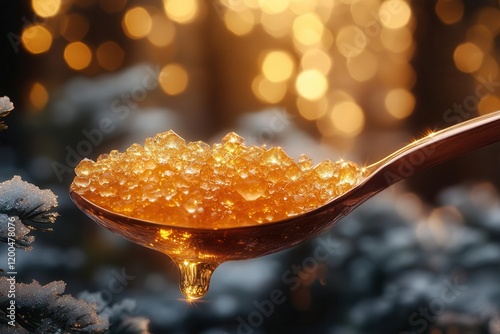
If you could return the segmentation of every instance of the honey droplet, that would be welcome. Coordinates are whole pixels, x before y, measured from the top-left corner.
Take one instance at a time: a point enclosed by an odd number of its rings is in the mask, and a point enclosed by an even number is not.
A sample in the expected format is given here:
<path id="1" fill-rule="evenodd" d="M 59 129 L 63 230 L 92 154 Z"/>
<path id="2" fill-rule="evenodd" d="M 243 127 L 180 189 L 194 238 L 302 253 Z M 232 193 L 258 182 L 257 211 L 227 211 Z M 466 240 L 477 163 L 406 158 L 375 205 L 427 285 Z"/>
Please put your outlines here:
<path id="1" fill-rule="evenodd" d="M 182 294 L 189 300 L 195 300 L 204 296 L 208 291 L 211 277 L 217 266 L 216 264 L 199 262 L 194 262 L 186 260 L 176 261 L 180 275 L 180 287 Z"/>

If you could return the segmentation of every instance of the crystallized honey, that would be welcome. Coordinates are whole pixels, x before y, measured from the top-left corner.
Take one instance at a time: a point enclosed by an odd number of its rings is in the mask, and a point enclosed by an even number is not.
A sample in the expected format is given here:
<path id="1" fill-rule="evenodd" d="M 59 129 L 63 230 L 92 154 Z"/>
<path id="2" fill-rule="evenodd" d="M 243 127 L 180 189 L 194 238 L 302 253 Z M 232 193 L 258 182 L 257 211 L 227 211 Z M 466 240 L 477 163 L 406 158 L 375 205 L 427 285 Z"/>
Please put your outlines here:
<path id="1" fill-rule="evenodd" d="M 296 162 L 279 147 L 269 148 L 245 145 L 243 138 L 234 133 L 227 134 L 220 144 L 209 145 L 201 141 L 187 143 L 171 130 L 147 139 L 144 146 L 134 144 L 122 153 L 115 150 L 99 156 L 96 162 L 84 158 L 75 169 L 76 176 L 71 186 L 72 190 L 95 204 L 113 212 L 136 218 L 169 225 L 188 226 L 195 228 L 219 228 L 261 224 L 279 220 L 306 212 L 318 207 L 355 186 L 363 177 L 362 169 L 352 162 L 342 161 L 333 162 L 326 160 L 315 166 L 309 157 L 302 155 Z"/>

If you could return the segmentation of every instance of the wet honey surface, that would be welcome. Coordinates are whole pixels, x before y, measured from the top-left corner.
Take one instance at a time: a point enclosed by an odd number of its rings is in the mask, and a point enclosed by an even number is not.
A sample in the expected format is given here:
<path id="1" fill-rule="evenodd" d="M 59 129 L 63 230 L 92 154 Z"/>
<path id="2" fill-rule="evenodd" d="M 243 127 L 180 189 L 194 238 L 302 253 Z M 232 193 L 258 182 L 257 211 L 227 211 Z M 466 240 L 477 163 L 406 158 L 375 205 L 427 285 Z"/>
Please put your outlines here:
<path id="1" fill-rule="evenodd" d="M 234 133 L 227 134 L 220 143 L 210 146 L 202 141 L 188 143 L 171 130 L 147 139 L 144 145 L 134 144 L 122 153 L 115 150 L 100 156 L 95 162 L 86 158 L 75 168 L 76 176 L 70 188 L 91 202 L 113 212 L 140 219 L 168 225 L 188 226 L 195 228 L 220 228 L 253 225 L 276 221 L 303 213 L 318 207 L 355 186 L 362 178 L 362 169 L 352 162 L 326 160 L 315 166 L 310 158 L 303 154 L 296 162 L 279 147 L 268 148 L 246 145 L 243 138 Z"/>

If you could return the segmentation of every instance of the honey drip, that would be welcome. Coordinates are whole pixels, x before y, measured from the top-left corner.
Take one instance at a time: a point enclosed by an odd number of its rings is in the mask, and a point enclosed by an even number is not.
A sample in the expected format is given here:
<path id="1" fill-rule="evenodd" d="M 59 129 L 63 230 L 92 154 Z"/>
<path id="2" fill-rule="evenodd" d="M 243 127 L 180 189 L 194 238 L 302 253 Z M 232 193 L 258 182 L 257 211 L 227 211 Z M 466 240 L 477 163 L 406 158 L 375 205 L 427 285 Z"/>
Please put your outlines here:
<path id="1" fill-rule="evenodd" d="M 193 262 L 185 260 L 182 260 L 176 263 L 179 269 L 180 277 L 180 285 L 181 291 L 189 300 L 193 300 L 201 298 L 207 293 L 209 287 L 211 276 L 218 265 L 199 262 Z"/>
<path id="2" fill-rule="evenodd" d="M 243 138 L 234 133 L 227 134 L 220 143 L 210 146 L 202 141 L 187 143 L 171 130 L 147 139 L 144 146 L 134 144 L 122 153 L 115 150 L 98 157 L 96 162 L 85 158 L 75 169 L 76 175 L 70 189 L 97 206 L 114 213 L 153 223 L 155 239 L 144 245 L 164 252 L 173 258 L 179 268 L 181 290 L 188 299 L 201 298 L 207 291 L 213 270 L 223 261 L 220 255 L 208 252 L 206 244 L 200 244 L 189 232 L 177 233 L 177 227 L 210 230 L 264 224 L 295 216 L 313 210 L 352 188 L 362 180 L 364 170 L 351 162 L 341 160 L 336 162 L 326 160 L 315 166 L 310 158 L 303 154 L 296 162 L 279 147 L 270 148 L 245 145 Z"/>

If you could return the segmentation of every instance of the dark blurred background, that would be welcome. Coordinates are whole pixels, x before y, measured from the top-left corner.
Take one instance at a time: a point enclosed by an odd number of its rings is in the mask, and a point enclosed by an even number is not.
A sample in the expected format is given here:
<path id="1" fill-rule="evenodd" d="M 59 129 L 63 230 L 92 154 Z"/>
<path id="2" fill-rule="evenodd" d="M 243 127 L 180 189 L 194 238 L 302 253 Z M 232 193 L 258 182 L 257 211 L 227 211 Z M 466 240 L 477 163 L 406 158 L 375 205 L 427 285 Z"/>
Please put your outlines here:
<path id="1" fill-rule="evenodd" d="M 462 0 L 416 1 L 394 0 L 142 0 L 44 0 L 21 1 L 7 0 L 0 11 L 1 42 L 0 95 L 9 95 L 16 108 L 6 120 L 9 129 L 0 133 L 0 181 L 16 175 L 43 188 L 51 188 L 59 197 L 59 217 L 53 233 L 39 235 L 34 250 L 21 258 L 25 282 L 34 278 L 42 282 L 64 279 L 70 292 L 105 289 L 113 272 L 124 269 L 135 278 L 113 299 L 136 298 L 139 313 L 151 319 L 152 332 L 292 332 L 371 333 L 413 332 L 452 333 L 500 333 L 498 271 L 500 211 L 497 189 L 500 185 L 500 147 L 497 143 L 422 173 L 382 193 L 326 235 L 340 242 L 336 254 L 300 277 L 300 286 L 295 290 L 281 278 L 291 268 L 311 256 L 319 241 L 313 241 L 289 252 L 245 262 L 224 265 L 215 273 L 212 290 L 204 301 L 191 306 L 180 300 L 175 269 L 166 257 L 123 240 L 89 221 L 70 201 L 67 191 L 74 175 L 72 169 L 79 160 L 117 149 L 121 150 L 156 133 L 172 129 L 188 140 L 218 141 L 227 131 L 236 131 L 253 144 L 280 145 L 295 158 L 304 152 L 316 160 L 347 158 L 362 164 L 372 163 L 431 130 L 439 129 L 500 109 L 500 2 L 496 0 Z M 287 300 L 259 323 L 257 305 L 275 288 L 284 291 Z M 441 297 L 446 281 L 467 280 L 468 291 L 447 304 Z M 412 317 L 413 313 L 436 304 L 431 316 Z"/>

